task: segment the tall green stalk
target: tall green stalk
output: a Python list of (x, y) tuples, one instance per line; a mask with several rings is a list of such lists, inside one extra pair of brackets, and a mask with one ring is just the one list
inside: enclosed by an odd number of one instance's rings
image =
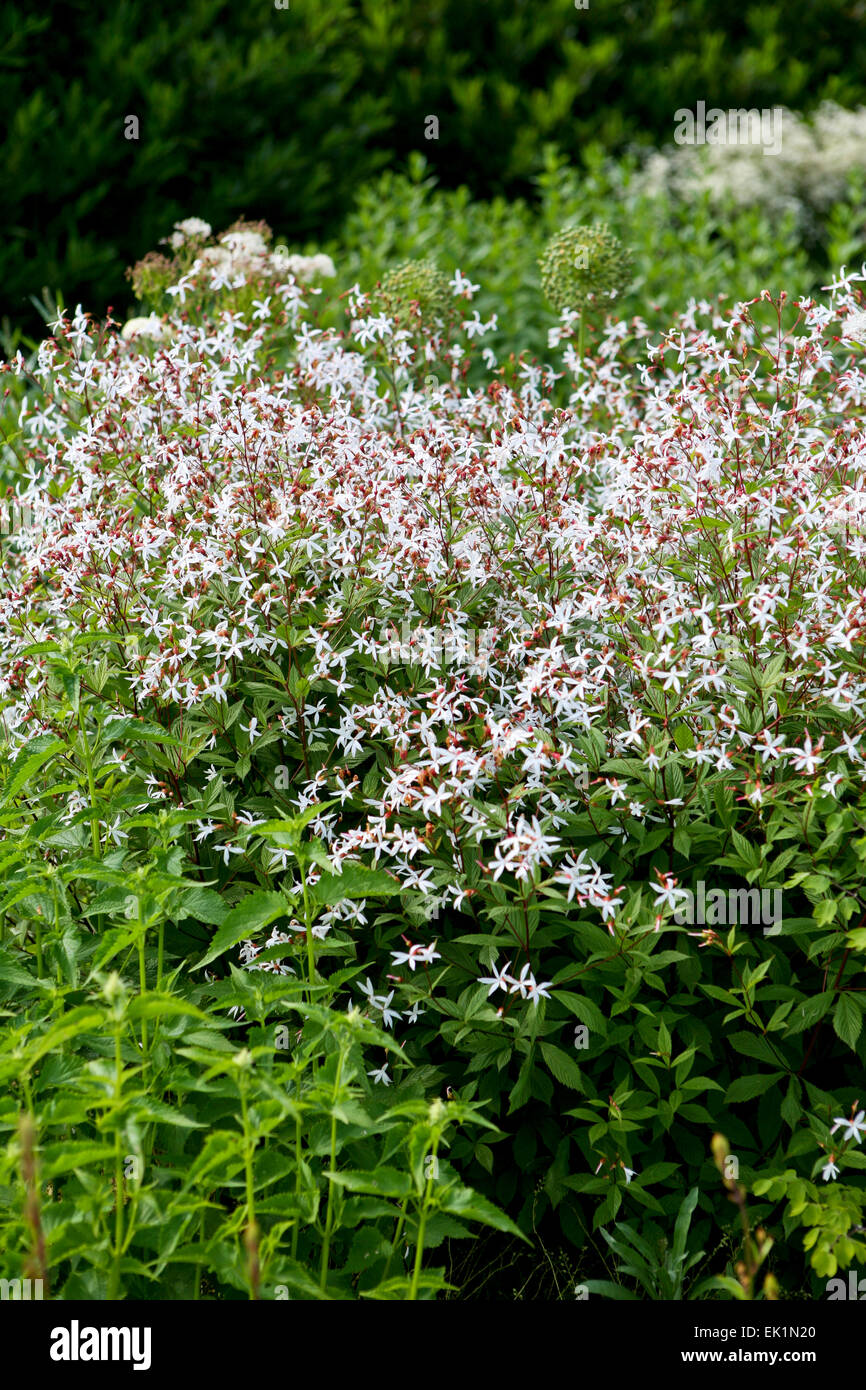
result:
[(79, 728), (83, 759), (85, 767), (91, 811), (90, 820), (92, 848), (95, 859), (101, 858), (101, 845), (99, 831), (99, 822), (93, 762), (93, 758), (80, 715), (79, 716)]
[(432, 1184), (435, 1180), (436, 1160), (440, 1133), (436, 1131), (432, 1142), (431, 1153), (434, 1160), (430, 1167), (430, 1172), (426, 1182), (420, 1211), (415, 1256), (411, 1281), (406, 1301), (416, 1301), (418, 1292), (424, 1249), (424, 1240), (430, 1205), (430, 1195)]
[(300, 1207), (302, 1164), (302, 1136), (300, 1110), (295, 1116), (295, 1191), (297, 1210), (296, 1217), (292, 1232), (291, 1254), (293, 1261), (297, 1258), (300, 1224)]
[[(328, 1177), (328, 1196), (325, 1228), (322, 1251), (320, 1278), (320, 1290), (324, 1293), (326, 1287), (333, 1217), (333, 1198), (334, 1184), (333, 1177)], [(341, 1044), (333, 1093), (330, 1141), (330, 1171), (334, 1171), (336, 1159), (336, 1108), (346, 1050), (345, 1045)]]
[[(108, 1301), (116, 1301), (119, 1290), (120, 1276), (120, 1263), (123, 1251), (123, 1160), (121, 1131), (119, 1125), (115, 1121), (115, 1196), (116, 1200), (114, 1249), (107, 1294)], [(122, 1094), (123, 1078), (121, 1046), (121, 1022), (117, 1020), (114, 1027), (115, 1039), (115, 1086), (114, 1090), (115, 1114), (119, 1108)]]
[(249, 1079), (246, 1069), (240, 1072), (239, 1083), (244, 1141), (244, 1160), (246, 1205), (245, 1242), (248, 1253), (248, 1263), (250, 1283), (250, 1300), (257, 1300), (259, 1296), (258, 1230), (255, 1218), (254, 1167), (253, 1160), (256, 1141), (250, 1121), (247, 1099), (247, 1091)]
[[(147, 993), (145, 959), (145, 937), (146, 933), (141, 914), (141, 901), (140, 896), (137, 900), (137, 924), (138, 928), (137, 941), (139, 972), (139, 982), (140, 998), (144, 998)], [(142, 1015), (141, 1026), (141, 1043), (143, 1058), (146, 1067), (148, 1060), (148, 1029), (146, 1016)]]
[(302, 886), (304, 906), (304, 917), (307, 951), (308, 995), (308, 1003), (313, 1004), (313, 991), (315, 976), (315, 958), (308, 890), (306, 879), (305, 866), (301, 862), (300, 867), (302, 878)]

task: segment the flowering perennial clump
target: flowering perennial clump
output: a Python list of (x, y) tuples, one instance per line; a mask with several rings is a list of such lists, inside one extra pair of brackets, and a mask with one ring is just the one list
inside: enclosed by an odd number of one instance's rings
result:
[[(207, 221), (195, 217), (176, 222), (174, 232), (164, 240), (174, 253), (173, 258), (151, 252), (127, 272), (137, 297), (152, 307), (164, 310), (179, 305), (200, 311), (211, 309), (220, 295), (222, 311), (232, 307), (251, 313), (277, 285), (296, 282), (306, 284), (336, 275), (332, 259), (321, 252), (311, 256), (290, 253), (285, 245), (272, 246), (273, 233), (267, 223), (240, 221), (215, 238)], [(150, 319), (134, 318), (125, 327), (125, 336), (146, 332), (152, 338), (159, 335), (141, 325), (158, 321), (153, 314)]]
[[(745, 1027), (762, 1015), (760, 1058), (792, 1130), (809, 1123), (808, 1145), (830, 1149), (835, 1100), (807, 1077), (821, 1016), (798, 1016), (801, 972), (823, 974), (836, 1037), (852, 1051), (862, 1047), (860, 1008), (848, 986), (863, 942), (862, 862), (866, 855), (866, 537), (851, 504), (866, 488), (866, 363), (841, 326), (863, 310), (858, 275), (841, 275), (824, 303), (762, 299), (725, 312), (696, 303), (655, 343), (642, 322), (607, 324), (594, 357), (577, 359), (564, 312), (560, 369), (524, 363), (472, 390), (461, 382), (462, 359), (487, 326), (464, 318), (465, 344), (426, 343), (357, 286), (347, 298), (352, 338), (309, 325), (304, 285), (276, 278), (248, 315), (229, 308), (199, 323), (185, 301), (206, 263), (214, 281), (234, 274), (197, 251), (194, 263), (169, 290), (176, 308), (146, 357), (122, 333), (105, 344), (79, 311), (40, 350), (20, 413), (34, 521), (7, 555), (0, 607), (0, 697), (9, 755), (64, 736), (57, 691), (86, 705), (105, 763), (88, 796), (69, 794), (53, 856), (132, 852), (141, 816), (160, 809), (186, 827), (177, 847), (186, 868), (239, 912), (247, 893), (264, 895), (263, 931), (281, 914), (273, 895), (285, 886), (306, 909), (258, 942), (246, 916), (232, 942), (218, 913), (217, 955), (241, 948), (241, 964), (281, 975), (344, 954), (347, 998), (399, 1038), (372, 1081), (393, 1086), (414, 1056), (443, 1076), (462, 1049), (472, 1092), (506, 1113), (550, 1100), (555, 1082), (580, 1095), (565, 1142), (575, 1148), (570, 1191), (601, 1194), (606, 1220), (630, 1191), (666, 1172), (666, 1143), (707, 1122), (718, 1080), (689, 1074), (695, 1055), (714, 1046), (705, 1010)], [(683, 884), (708, 871), (783, 885), (798, 905), (772, 940), (712, 935), (700, 956), (673, 916)], [(605, 228), (572, 229), (556, 238), (542, 266), (548, 295), (563, 312), (624, 284), (627, 256)], [(421, 266), (382, 279), (381, 296), (441, 317), (474, 287)], [(249, 266), (266, 257), (264, 233), (243, 226), (219, 244)], [(577, 1018), (598, 1048), (598, 1072), (564, 1040)], [(425, 362), (446, 356), (450, 374), (434, 395), (418, 386)], [(393, 634), (409, 627), (448, 638), (417, 643), (395, 664)], [(661, 1032), (640, 992), (656, 990), (673, 1002)], [(817, 1214), (819, 1273), (838, 1258)], [(268, 356), (275, 334), (292, 340), (287, 366), (276, 369)], [(751, 1101), (734, 1072), (726, 1078), (725, 1104)], [(305, 856), (285, 828), (300, 816), (311, 839)], [(110, 820), (99, 811), (109, 786), (124, 808)], [(493, 1151), (453, 1150), (491, 1172)], [(588, 269), (572, 261), (581, 236), (589, 247)], [(675, 1064), (679, 1095), (660, 1092)]]

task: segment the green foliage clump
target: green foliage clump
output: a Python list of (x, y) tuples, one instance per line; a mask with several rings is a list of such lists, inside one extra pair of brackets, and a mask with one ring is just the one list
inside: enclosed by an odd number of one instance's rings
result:
[[(406, 174), (389, 172), (360, 190), (356, 207), (328, 247), (337, 271), (336, 294), (357, 283), (370, 288), (382, 275), (382, 268), (413, 258), (431, 258), (449, 276), (459, 269), (480, 286), (472, 301), (484, 321), (496, 314), (496, 326), (485, 340), (502, 360), (521, 351), (544, 361), (553, 317), (542, 288), (539, 262), (549, 241), (566, 226), (604, 223), (630, 253), (633, 276), (615, 302), (616, 313), (627, 319), (636, 314), (659, 330), (693, 298), (715, 303), (756, 297), (766, 285), (785, 286), (791, 296), (817, 293), (832, 277), (832, 266), (866, 259), (866, 242), (858, 198), (835, 205), (818, 241), (806, 244), (794, 213), (770, 214), (759, 206), (743, 207), (729, 199), (718, 206), (705, 194), (687, 200), (673, 190), (649, 192), (641, 182), (639, 162), (632, 156), (613, 162), (598, 148), (583, 151), (587, 168), (578, 171), (552, 148), (546, 149), (535, 198), (476, 200), (468, 187), (443, 189), (431, 164), (420, 154), (410, 159)], [(601, 299), (586, 315), (598, 327), (611, 304)], [(336, 325), (339, 317), (326, 311), (326, 321)]]

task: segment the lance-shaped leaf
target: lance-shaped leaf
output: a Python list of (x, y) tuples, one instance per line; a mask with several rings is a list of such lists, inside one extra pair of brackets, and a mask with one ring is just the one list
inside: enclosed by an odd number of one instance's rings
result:
[(209, 949), (193, 968), (198, 969), (205, 966), (235, 945), (289, 912), (289, 905), (283, 896), (275, 892), (261, 890), (251, 894), (227, 914)]
[(54, 740), (46, 746), (22, 759), (20, 754), (13, 767), (10, 779), (3, 790), (0, 805), (6, 807), (20, 789), (34, 774), (40, 768), (58, 753), (65, 750), (65, 744), (59, 740)]
[(369, 897), (390, 896), (402, 892), (400, 883), (384, 870), (375, 869), (359, 864), (344, 863), (341, 874), (324, 873), (312, 889), (313, 901), (320, 906), (331, 906), (343, 899), (364, 899)]

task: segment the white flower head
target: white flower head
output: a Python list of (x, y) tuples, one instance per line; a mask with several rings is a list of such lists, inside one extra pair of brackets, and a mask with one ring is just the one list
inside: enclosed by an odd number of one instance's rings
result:
[(849, 314), (844, 321), (842, 331), (843, 338), (856, 341), (860, 343), (866, 343), (866, 312), (855, 312)]
[(220, 238), (220, 242), (232, 252), (248, 257), (263, 256), (267, 254), (267, 244), (260, 233), (252, 230), (241, 230), (225, 233)]
[(121, 337), (126, 341), (131, 341), (138, 337), (146, 337), (158, 342), (166, 340), (167, 334), (165, 326), (155, 314), (147, 316), (132, 317), (121, 329)]
[(175, 230), (181, 234), (183, 238), (191, 240), (205, 239), (211, 235), (212, 229), (210, 224), (202, 219), (195, 217), (189, 217), (174, 224)]

